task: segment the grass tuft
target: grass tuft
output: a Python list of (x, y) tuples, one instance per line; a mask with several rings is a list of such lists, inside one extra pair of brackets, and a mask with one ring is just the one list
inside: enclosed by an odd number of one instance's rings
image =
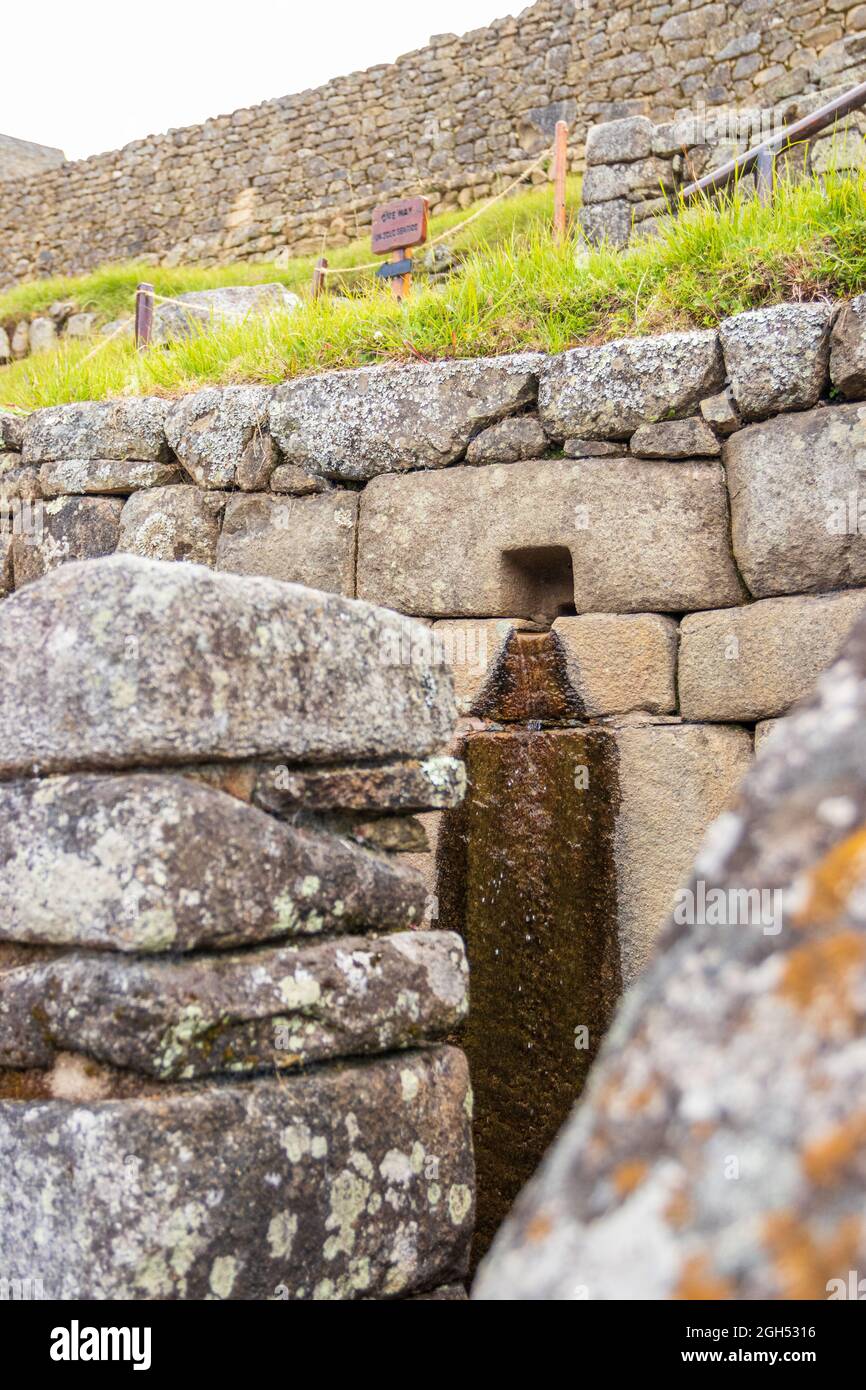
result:
[[(830, 174), (821, 182), (781, 183), (771, 207), (737, 190), (719, 203), (702, 203), (623, 253), (603, 248), (586, 253), (575, 240), (556, 247), (550, 239), (550, 188), (536, 189), (498, 205), (463, 234), (472, 244), (466, 260), (444, 285), (420, 287), (403, 306), (365, 275), (345, 293), (305, 302), (298, 311), (201, 334), (186, 341), (136, 354), (129, 342), (117, 339), (92, 356), (92, 343), (63, 343), (55, 350), (0, 369), (0, 404), (25, 409), (67, 401), (136, 393), (179, 394), (208, 383), (277, 382), (298, 374), (383, 361), (473, 356), (532, 348), (555, 352), (576, 344), (691, 327), (711, 327), (730, 314), (773, 302), (840, 298), (866, 290), (866, 174)], [(271, 266), (241, 266), (211, 270), (114, 267), (97, 273), (103, 313), (113, 314), (139, 278), (152, 278), (161, 294), (219, 284), (279, 278), (295, 290), (307, 286), (312, 259), (277, 275)], [(369, 259), (368, 243), (361, 242), (329, 257), (334, 265), (342, 258)], [(12, 290), (10, 295), (48, 294), (46, 281)], [(67, 282), (50, 282), (52, 298), (72, 296)], [(448, 214), (452, 225), (466, 214)]]

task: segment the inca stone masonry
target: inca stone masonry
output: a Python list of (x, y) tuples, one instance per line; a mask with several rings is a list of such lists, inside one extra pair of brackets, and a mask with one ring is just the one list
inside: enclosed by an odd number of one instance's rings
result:
[(344, 244), (369, 224), (371, 207), (389, 195), (419, 192), (431, 197), (434, 210), (464, 204), (492, 193), (546, 147), (560, 116), (572, 124), (574, 166), (578, 166), (587, 125), (637, 113), (661, 121), (697, 103), (769, 106), (862, 77), (860, 66), (866, 35), (866, 5), (850, 0), (726, 0), (704, 4), (682, 0), (656, 5), (640, 0), (542, 0), (518, 15), (461, 36), (435, 36), (426, 47), (386, 64), (191, 127), (137, 140), (121, 150), (23, 176), (0, 155), (0, 287), (34, 275), (83, 271), (106, 261), (141, 256), (171, 263), (266, 258)]

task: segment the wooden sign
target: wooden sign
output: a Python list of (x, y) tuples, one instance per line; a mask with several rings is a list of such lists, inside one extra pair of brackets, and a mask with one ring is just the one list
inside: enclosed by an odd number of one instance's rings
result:
[(387, 254), (421, 244), (427, 239), (427, 200), (419, 196), (395, 201), (374, 208), (372, 218), (372, 250), (374, 254)]

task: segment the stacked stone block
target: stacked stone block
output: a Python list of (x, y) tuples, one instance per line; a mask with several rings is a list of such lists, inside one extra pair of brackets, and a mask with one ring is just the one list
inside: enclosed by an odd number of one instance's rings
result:
[(457, 1048), (437, 1045), (466, 1015), (466, 963), (460, 936), (424, 928), (425, 890), (420, 876), (384, 849), (412, 810), (453, 805), (464, 792), (460, 765), (435, 753), (450, 734), (454, 704), (447, 672), (389, 662), (387, 638), (399, 621), (378, 609), (268, 580), (217, 575), (199, 567), (120, 556), (54, 570), (7, 600), (0, 611), (3, 684), (0, 694), (0, 1268), (8, 1279), (41, 1279), (46, 1298), (388, 1299), (433, 1292), (462, 1280), (472, 1226), (473, 1172), (467, 1064)]

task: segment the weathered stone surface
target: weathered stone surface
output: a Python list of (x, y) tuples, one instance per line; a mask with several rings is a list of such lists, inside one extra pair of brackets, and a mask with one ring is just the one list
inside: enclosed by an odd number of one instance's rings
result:
[(683, 420), (666, 421), (640, 426), (629, 441), (632, 454), (640, 457), (667, 459), (719, 456), (721, 449), (719, 441), (704, 419), (700, 417), (692, 417)]
[(725, 442), (724, 455), (730, 492), (733, 546), (739, 569), (755, 597), (866, 584), (866, 516), (866, 508), (859, 498), (861, 474), (859, 464), (866, 439), (866, 407), (845, 405), (784, 416), (742, 430)]
[(165, 420), (165, 430), (168, 441), (187, 473), (201, 488), (228, 488), (237, 485), (247, 490), (266, 489), (277, 458), (268, 427), (268, 407), (273, 393), (269, 388), (250, 386), (210, 387), (183, 398), (171, 405)]
[(830, 375), (833, 386), (845, 396), (852, 399), (861, 399), (866, 393), (866, 295), (859, 295), (842, 308), (834, 323), (831, 336)]
[(650, 463), (617, 459), (466, 467), (373, 480), (362, 494), (358, 554), (358, 594), (404, 612), (440, 616), (556, 616), (573, 602), (578, 611), (684, 611), (736, 602), (745, 597), (729, 550), (726, 493), (718, 464)]
[(227, 1085), (162, 1089), (158, 1097), (92, 1103), (0, 1101), (0, 1197), (6, 1215), (0, 1235), (0, 1263), (10, 1279), (41, 1268), (50, 1249), (44, 1281), (46, 1297), (81, 1299), (319, 1299), (390, 1298), (460, 1280), (465, 1273), (473, 1219), (473, 1170), (469, 1123), (469, 1083), (464, 1057), (454, 1048), (437, 1048), (349, 1066), (327, 1066), (297, 1076)]
[(30, 320), (29, 331), (29, 349), (31, 353), (35, 353), (53, 349), (57, 344), (57, 327), (50, 317), (40, 316)]
[(716, 332), (709, 330), (675, 333), (641, 339), (627, 339), (597, 347), (580, 347), (547, 359), (539, 383), (539, 414), (547, 433), (560, 440), (574, 435), (607, 439), (628, 439), (641, 424), (691, 415), (703, 399), (724, 385), (724, 368)]
[(628, 242), (631, 235), (634, 206), (624, 198), (614, 198), (607, 201), (581, 206), (578, 215), (581, 230), (588, 241), (593, 244), (607, 243), (614, 247), (624, 247)]
[(0, 598), (4, 597), (11, 592), (14, 584), (13, 555), (13, 537), (8, 533), (0, 532)]
[(740, 428), (742, 424), (742, 420), (733, 399), (730, 389), (726, 389), (700, 402), (701, 415), (717, 433), (726, 436)]
[(295, 464), (279, 464), (270, 476), (270, 488), (273, 492), (300, 496), (323, 492), (334, 486), (329, 481)]
[(13, 331), (11, 344), (12, 358), (20, 360), (27, 356), (30, 350), (29, 333), (29, 323), (25, 320), (18, 323)]
[(229, 499), (217, 548), (216, 568), (239, 574), (259, 575), (350, 596), (354, 595), (356, 534), (358, 506), (358, 495), (345, 489), (312, 496), (283, 498), (264, 493), (233, 496)]
[(385, 1052), (444, 1036), (461, 1022), (467, 1011), (467, 969), (461, 937), (453, 933), (412, 931), (369, 940), (348, 936), (310, 945), (160, 960), (122, 957), (110, 952), (74, 953), (0, 969), (0, 1067), (51, 1067), (58, 1052), (76, 1052), (165, 1081), (296, 1068), (340, 1057)]
[(640, 115), (589, 126), (586, 137), (586, 161), (588, 165), (603, 164), (614, 164), (647, 158), (652, 153), (653, 123), (647, 118)]
[(64, 330), (65, 336), (75, 339), (89, 336), (95, 332), (98, 318), (97, 314), (89, 312), (71, 314), (66, 322)]
[(590, 716), (616, 714), (639, 709), (658, 714), (668, 713), (676, 709), (676, 684), (677, 626), (675, 620), (654, 614), (619, 615), (593, 614), (559, 618), (553, 623), (553, 631), (564, 649), (569, 682), (580, 702), (584, 714)]
[(2, 453), (0, 457), (0, 497), (7, 499), (37, 500), (43, 495), (39, 479), (39, 470), (34, 467), (22, 467), (20, 454)]
[(577, 458), (612, 457), (623, 457), (627, 452), (627, 446), (619, 443), (572, 438), (564, 441), (563, 451), (567, 457)]
[(742, 608), (688, 615), (682, 620), (678, 676), (681, 706), (684, 718), (703, 720), (756, 720), (780, 715), (811, 690), (818, 675), (835, 659), (856, 620), (866, 607), (866, 591), (853, 591), (816, 597), (795, 596), (767, 599)]
[(127, 500), (121, 513), (117, 551), (161, 561), (186, 561), (211, 567), (215, 565), (221, 518), (226, 499), (224, 494), (202, 490), (193, 485), (179, 484), (166, 487), (155, 488), (135, 494)]
[(7, 600), (0, 610), (0, 668), (15, 675), (0, 682), (0, 771), (7, 773), (163, 764), (212, 759), (257, 757), (315, 762), (425, 755), (440, 748), (450, 735), (455, 714), (450, 674), (440, 667), (404, 666), (381, 659), (388, 638), (405, 630), (405, 620), (366, 605), (269, 580), (215, 574), (199, 566), (163, 564), (126, 555), (62, 570)]
[(297, 830), (240, 801), (187, 778), (144, 773), (130, 776), (78, 775), (0, 783), (0, 893), (3, 903), (0, 939), (132, 951), (186, 951), (202, 945), (235, 946), (294, 934), (409, 926), (420, 921), (424, 902), (420, 884), (382, 859), (330, 837)]
[(256, 804), (271, 812), (290, 811), (302, 806), (310, 810), (346, 809), (408, 811), (449, 808), (458, 805), (465, 792), (465, 770), (461, 761), (445, 754), (422, 760), (408, 759), (393, 763), (335, 768), (291, 769), (279, 766), (261, 771), (256, 775), (252, 796)]
[(24, 428), (23, 443), (24, 462), (40, 463), (62, 459), (100, 459), (158, 461), (168, 459), (168, 448), (164, 430), (164, 422), (169, 403), (158, 398), (132, 397), (121, 400), (68, 404), (36, 411), (27, 418)]
[(16, 589), (27, 584), (72, 561), (90, 560), (109, 555), (116, 549), (119, 533), (119, 521), (123, 503), (119, 499), (104, 497), (66, 497), (36, 504), (40, 507), (41, 534), (15, 536), (13, 550)]
[(669, 161), (650, 155), (649, 157), (631, 162), (589, 166), (585, 172), (581, 193), (584, 206), (604, 204), (624, 197), (631, 201), (638, 201), (646, 197), (657, 197), (662, 190), (672, 193), (675, 183), (672, 165)]
[(168, 485), (180, 481), (180, 471), (175, 464), (156, 461), (126, 461), (70, 459), (43, 463), (38, 471), (42, 496), (46, 498), (80, 494), (129, 494), (138, 490)]
[(23, 445), (23, 439), (24, 419), (4, 412), (0, 410), (0, 452), (6, 449), (20, 454)]
[(493, 462), (511, 462), (539, 457), (544, 454), (548, 446), (547, 438), (537, 418), (533, 416), (521, 416), (502, 420), (484, 430), (471, 441), (466, 452), (466, 462), (474, 464)]
[(689, 869), (709, 824), (727, 807), (752, 760), (752, 739), (746, 729), (713, 725), (642, 725), (616, 729), (618, 803), (615, 837), (617, 922), (623, 983), (628, 987), (646, 965), (675, 902), (677, 888), (688, 879)]
[(746, 312), (723, 321), (718, 330), (732, 392), (738, 408), (745, 419), (761, 419), (779, 411), (808, 409), (817, 403), (829, 380), (830, 331), (835, 309), (830, 304), (784, 304)]
[(228, 325), (240, 324), (249, 318), (290, 312), (301, 304), (299, 297), (277, 282), (261, 285), (227, 286), (209, 290), (193, 291), (180, 294), (170, 303), (158, 303), (154, 314), (153, 341), (162, 342), (191, 337), (202, 331), (209, 332)]
[(862, 1099), (866, 943), (864, 939), (863, 824), (866, 806), (866, 635), (860, 624), (839, 661), (819, 679), (815, 694), (757, 759), (732, 810), (713, 826), (695, 863), (690, 890), (650, 966), (621, 1008), (593, 1075), (591, 1099), (579, 1108), (532, 1184), (523, 1194), (475, 1288), (478, 1298), (588, 1298), (825, 1300), (864, 1265)]
[(12, 360), (12, 346), (6, 329), (0, 324), (0, 364), (6, 364)]
[(392, 366), (367, 367), (298, 379), (276, 389), (270, 409), (271, 431), (288, 462), (298, 463), (329, 478), (366, 479), (385, 472), (410, 468), (443, 466), (462, 457), (471, 439), (483, 429), (535, 400), (538, 370), (544, 359), (541, 354), (526, 353), (507, 357)]

